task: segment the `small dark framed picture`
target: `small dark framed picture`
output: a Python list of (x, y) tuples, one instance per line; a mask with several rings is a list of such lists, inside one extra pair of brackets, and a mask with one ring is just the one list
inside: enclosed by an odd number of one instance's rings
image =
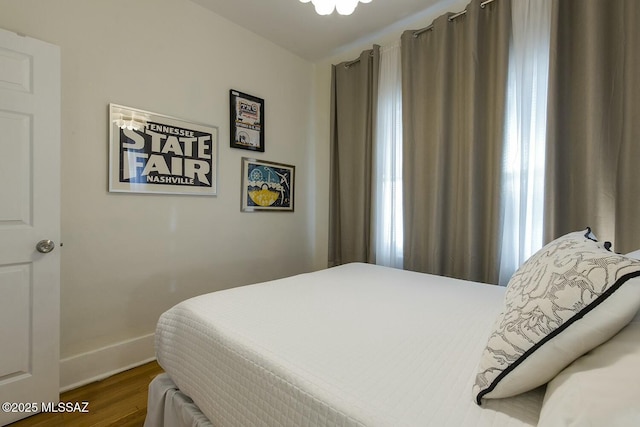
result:
[(241, 212), (263, 211), (294, 211), (295, 166), (261, 160), (252, 159), (242, 157), (242, 166)]
[(264, 100), (260, 98), (231, 89), (230, 94), (230, 147), (237, 148), (261, 152), (265, 152), (264, 129)]

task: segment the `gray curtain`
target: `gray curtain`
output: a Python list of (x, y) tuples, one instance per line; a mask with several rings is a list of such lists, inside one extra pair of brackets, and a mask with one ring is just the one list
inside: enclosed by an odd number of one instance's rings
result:
[(373, 215), (372, 198), (372, 157), (374, 144), (377, 102), (379, 63), (379, 46), (374, 46), (373, 49), (364, 51), (357, 60), (332, 66), (331, 110), (331, 123), (329, 247), (329, 267), (350, 262), (375, 262), (375, 246), (372, 240)]
[(490, 283), (498, 283), (499, 250), (502, 235), (501, 218), (501, 179), (511, 14), (510, 0), (498, 0), (481, 8), (479, 0), (469, 3), (466, 15), (449, 20), (451, 13), (434, 20), (432, 29), (415, 36), (413, 30), (402, 34), (403, 100), (403, 140), (404, 256), (406, 269)]
[(601, 240), (613, 240), (617, 252), (626, 252), (640, 248), (640, 176), (637, 171), (640, 164), (640, 0), (564, 0), (555, 2), (552, 27), (546, 170), (545, 237), (547, 241), (571, 231), (590, 225)]

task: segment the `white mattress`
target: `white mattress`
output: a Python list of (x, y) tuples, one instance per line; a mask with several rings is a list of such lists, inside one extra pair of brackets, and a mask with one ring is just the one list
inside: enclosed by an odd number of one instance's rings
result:
[(492, 400), (480, 407), (473, 402), (471, 390), (477, 364), (504, 294), (504, 288), (365, 264), (349, 264), (326, 270), (200, 296), (180, 303), (161, 316), (156, 333), (156, 348), (158, 361), (182, 392), (190, 397), (215, 426), (507, 426), (536, 425), (544, 393), (541, 389), (513, 398)]

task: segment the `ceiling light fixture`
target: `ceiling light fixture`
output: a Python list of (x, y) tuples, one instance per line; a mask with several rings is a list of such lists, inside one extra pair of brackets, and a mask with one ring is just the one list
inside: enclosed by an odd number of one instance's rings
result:
[(300, 2), (305, 3), (311, 2), (314, 4), (316, 12), (320, 15), (329, 15), (333, 13), (334, 9), (341, 15), (351, 15), (354, 11), (359, 2), (364, 3), (370, 3), (372, 0), (300, 0)]

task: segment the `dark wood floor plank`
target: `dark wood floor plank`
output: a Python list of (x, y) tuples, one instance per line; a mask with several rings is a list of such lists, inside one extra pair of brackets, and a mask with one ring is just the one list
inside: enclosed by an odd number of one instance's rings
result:
[(11, 427), (102, 427), (112, 426), (139, 427), (143, 425), (146, 414), (148, 385), (155, 376), (163, 372), (159, 365), (155, 361), (133, 369), (64, 393), (60, 397), (60, 402), (88, 402), (88, 413), (71, 412), (39, 414), (9, 425)]

